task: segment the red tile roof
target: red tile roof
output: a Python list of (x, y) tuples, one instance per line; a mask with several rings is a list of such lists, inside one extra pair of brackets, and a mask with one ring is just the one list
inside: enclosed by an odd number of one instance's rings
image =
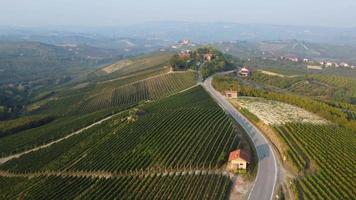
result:
[(229, 157), (229, 161), (235, 160), (239, 158), (240, 158), (248, 162), (249, 164), (251, 161), (249, 155), (245, 152), (240, 150), (239, 148), (238, 150), (237, 150), (230, 152)]

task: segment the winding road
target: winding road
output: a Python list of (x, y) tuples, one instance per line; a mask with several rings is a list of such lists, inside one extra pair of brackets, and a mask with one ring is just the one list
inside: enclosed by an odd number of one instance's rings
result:
[[(256, 179), (254, 184), (249, 194), (248, 199), (251, 200), (272, 200), (277, 180), (277, 175), (278, 171), (276, 157), (270, 143), (264, 136), (259, 129), (258, 129), (248, 120), (240, 113), (227, 101), (223, 95), (222, 95), (212, 87), (212, 76), (204, 81), (201, 85), (205, 88), (222, 108), (232, 116), (246, 131), (253, 142), (255, 146), (257, 152), (258, 158), (258, 169)], [(231, 72), (226, 72), (223, 74), (230, 73)]]

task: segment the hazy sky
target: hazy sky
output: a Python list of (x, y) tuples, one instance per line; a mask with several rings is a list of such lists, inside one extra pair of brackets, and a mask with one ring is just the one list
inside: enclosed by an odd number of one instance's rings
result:
[(275, 24), (294, 25), (312, 25), (336, 27), (356, 27), (356, 0), (0, 0), (0, 25), (29, 26), (54, 26), (58, 25), (93, 26), (111, 26), (144, 22), (149, 21), (181, 21), (204, 22), (226, 22), (249, 23)]

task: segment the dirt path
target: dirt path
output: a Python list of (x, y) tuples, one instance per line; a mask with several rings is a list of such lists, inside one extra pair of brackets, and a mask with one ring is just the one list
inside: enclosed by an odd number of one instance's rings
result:
[(90, 172), (84, 171), (46, 171), (27, 173), (14, 173), (6, 171), (0, 171), (0, 177), (19, 177), (30, 178), (42, 176), (60, 176), (67, 177), (65, 176), (80, 177), (103, 178), (109, 178), (129, 176), (149, 176), (153, 175), (160, 176), (170, 176), (187, 175), (210, 174), (223, 175), (232, 178), (237, 176), (227, 171), (219, 169), (168, 169), (164, 170), (149, 170), (126, 172), (121, 173), (121, 172), (115, 173), (117, 172), (94, 171)]
[[(103, 119), (90, 125), (83, 128), (77, 131), (63, 137), (51, 142), (34, 148), (23, 152), (11, 155), (6, 157), (0, 158), (0, 165), (12, 159), (17, 158), (21, 156), (38, 150), (49, 147), (52, 145), (62, 141), (69, 138), (73, 136), (81, 133), (86, 130), (91, 128), (104, 122), (122, 113), (123, 112), (119, 112), (119, 113), (114, 114)], [(181, 93), (191, 89), (197, 86), (197, 84), (180, 91), (167, 96), (165, 97), (167, 97)]]
[(32, 152), (35, 151), (45, 148), (69, 138), (73, 136), (81, 133), (86, 130), (91, 128), (104, 122), (108, 120), (117, 115), (121, 114), (123, 112), (120, 112), (105, 118), (92, 124), (81, 129), (77, 131), (65, 136), (61, 138), (51, 142), (34, 148), (23, 152), (11, 155), (11, 156), (0, 158), (0, 164), (2, 164), (8, 161), (9, 160), (20, 157), (21, 156)]

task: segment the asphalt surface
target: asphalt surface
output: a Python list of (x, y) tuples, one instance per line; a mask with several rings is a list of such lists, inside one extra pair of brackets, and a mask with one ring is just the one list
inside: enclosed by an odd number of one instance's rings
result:
[(223, 109), (233, 117), (246, 131), (253, 142), (255, 146), (257, 152), (258, 158), (258, 169), (256, 179), (254, 184), (249, 194), (248, 199), (251, 200), (268, 200), (273, 199), (273, 196), (277, 179), (277, 173), (278, 173), (276, 157), (273, 152), (271, 144), (268, 141), (260, 131), (228, 102), (223, 95), (222, 95), (211, 86), (212, 77), (208, 77), (202, 84), (206, 91), (210, 93), (211, 95)]

